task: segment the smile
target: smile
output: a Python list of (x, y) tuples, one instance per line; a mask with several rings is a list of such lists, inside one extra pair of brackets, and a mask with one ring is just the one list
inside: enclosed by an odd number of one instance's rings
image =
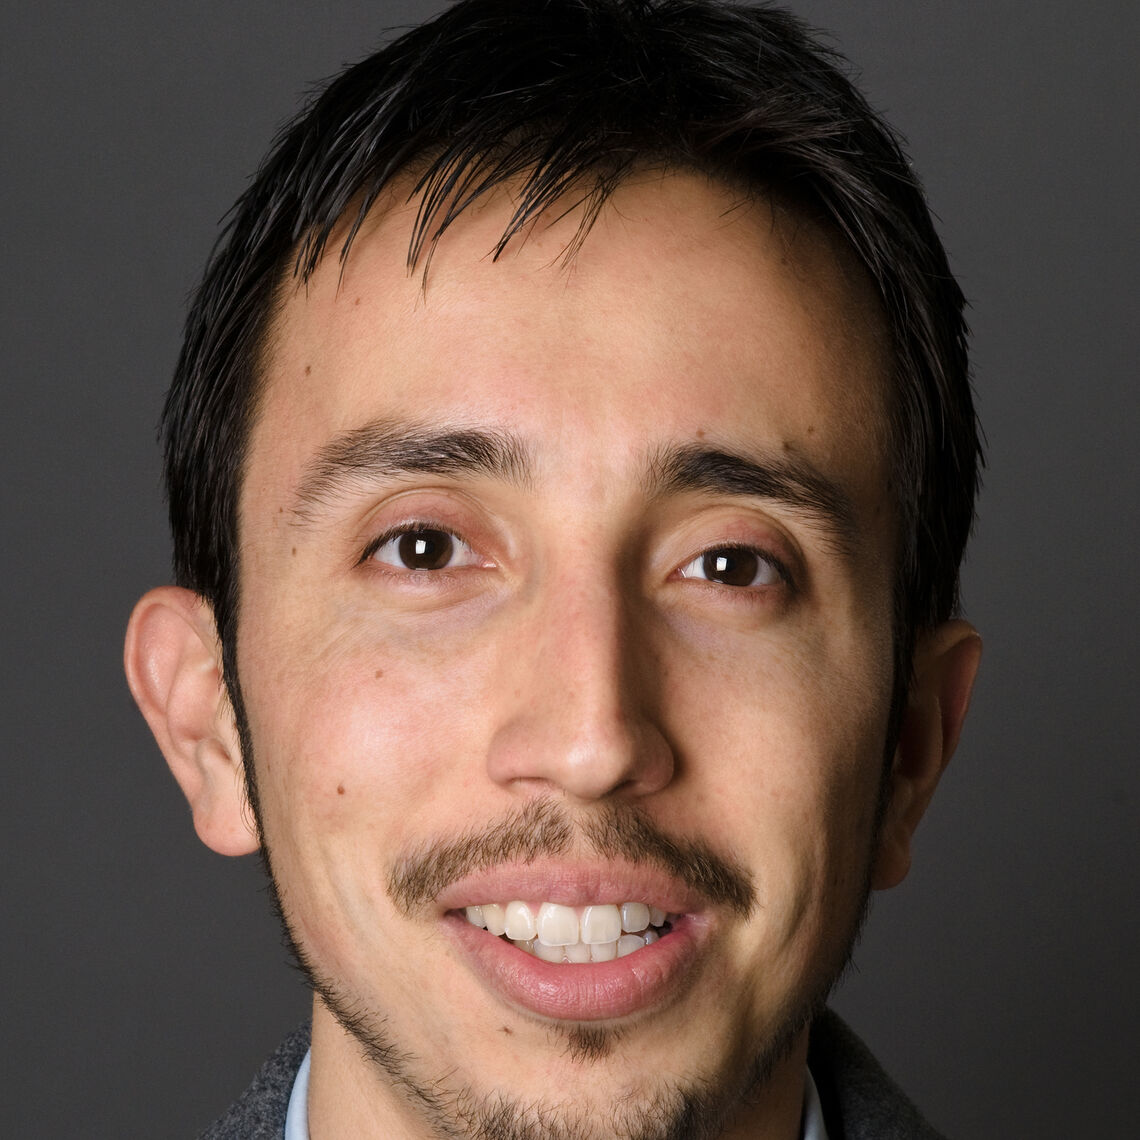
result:
[(679, 1002), (704, 974), (708, 952), (721, 919), (700, 893), (659, 868), (615, 862), (590, 864), (541, 860), (526, 864), (497, 865), (476, 871), (449, 884), (435, 899), (442, 921), (437, 928), (452, 944), (458, 957), (485, 988), (508, 1006), (549, 1020), (585, 1022), (630, 1017)]
[(470, 924), (508, 941), (519, 949), (547, 962), (577, 964), (609, 962), (632, 954), (655, 942), (670, 930), (672, 917), (656, 906), (642, 902), (632, 902), (572, 907), (549, 902), (531, 903), (516, 900), (504, 903), (489, 903), (465, 907), (464, 914)]

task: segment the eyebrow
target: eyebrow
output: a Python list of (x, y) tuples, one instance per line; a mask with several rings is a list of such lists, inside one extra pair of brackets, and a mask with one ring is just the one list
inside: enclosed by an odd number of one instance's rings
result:
[(650, 462), (649, 494), (660, 496), (686, 493), (755, 497), (774, 501), (790, 509), (824, 532), (844, 557), (851, 557), (857, 545), (859, 531), (855, 504), (843, 488), (805, 460), (792, 456), (747, 456), (725, 450), (697, 445), (680, 445), (657, 450)]
[(293, 516), (299, 524), (313, 523), (320, 512), (340, 499), (367, 489), (379, 480), (426, 473), (463, 477), (487, 476), (520, 485), (530, 481), (532, 467), (528, 449), (520, 439), (509, 432), (463, 427), (428, 427), (412, 423), (378, 420), (338, 435), (325, 444), (307, 464), (293, 496)]
[[(533, 476), (532, 452), (522, 439), (509, 431), (461, 426), (430, 426), (402, 421), (378, 420), (339, 434), (325, 444), (307, 464), (293, 496), (294, 521), (308, 526), (338, 500), (369, 489), (378, 481), (425, 473), (458, 477), (486, 476), (523, 487)], [(858, 529), (854, 504), (842, 487), (804, 460), (791, 456), (745, 455), (719, 448), (685, 444), (662, 447), (653, 453), (649, 463), (647, 489), (652, 498), (687, 493), (764, 498), (777, 502), (805, 517), (833, 541), (841, 554), (849, 557), (857, 544)]]

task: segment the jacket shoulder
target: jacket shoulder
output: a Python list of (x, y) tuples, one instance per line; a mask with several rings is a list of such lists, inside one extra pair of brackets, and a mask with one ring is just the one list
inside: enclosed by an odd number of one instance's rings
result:
[(294, 1080), (310, 1044), (310, 1028), (306, 1023), (287, 1037), (261, 1068), (250, 1085), (224, 1116), (202, 1133), (198, 1140), (281, 1140), (284, 1134), (285, 1119)]
[(943, 1136), (931, 1127), (901, 1089), (881, 1067), (865, 1044), (833, 1011), (826, 1010), (812, 1025), (809, 1048), (809, 1067), (818, 1089), (830, 1140), (946, 1140)]

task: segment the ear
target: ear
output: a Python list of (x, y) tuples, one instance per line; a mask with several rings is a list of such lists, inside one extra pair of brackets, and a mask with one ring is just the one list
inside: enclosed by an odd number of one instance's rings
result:
[(162, 587), (148, 592), (137, 604), (128, 623), (123, 660), (130, 689), (191, 808), (196, 832), (205, 845), (222, 854), (239, 855), (257, 850), (259, 841), (248, 803), (239, 741), (222, 675), (220, 650), (211, 608), (194, 592), (174, 587)]
[(903, 881), (911, 865), (911, 840), (959, 740), (981, 656), (981, 638), (969, 623), (957, 620), (946, 623), (920, 638), (915, 650), (913, 679), (889, 778), (888, 798), (881, 826), (871, 884), (876, 889), (887, 889)]

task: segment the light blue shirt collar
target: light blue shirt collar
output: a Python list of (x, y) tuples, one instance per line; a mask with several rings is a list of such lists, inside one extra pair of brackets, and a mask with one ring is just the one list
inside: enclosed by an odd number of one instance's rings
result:
[(824, 1122), (818, 1091), (810, 1071), (806, 1070), (803, 1114), (801, 1128), (801, 1140), (829, 1140)]
[(295, 1079), (288, 1104), (284, 1134), (284, 1140), (310, 1140), (308, 1124), (308, 1093), (311, 1062), (311, 1049), (306, 1053)]
[[(307, 1118), (308, 1114), (308, 1093), (311, 1058), (311, 1049), (306, 1054), (294, 1081), (287, 1110), (284, 1140), (310, 1140)], [(803, 1116), (801, 1130), (801, 1140), (828, 1140), (817, 1090), (809, 1070), (806, 1075)]]

